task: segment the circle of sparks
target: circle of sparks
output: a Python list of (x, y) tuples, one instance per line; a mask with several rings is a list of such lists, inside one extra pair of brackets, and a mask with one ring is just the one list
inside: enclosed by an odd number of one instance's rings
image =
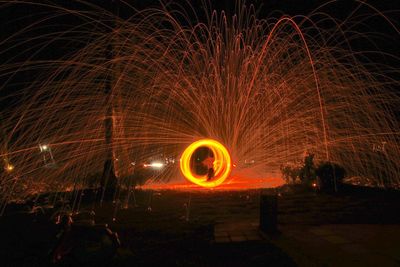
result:
[[(227, 149), (222, 144), (217, 141), (210, 139), (202, 139), (191, 144), (186, 148), (181, 157), (180, 162), (180, 168), (182, 173), (186, 179), (193, 183), (203, 187), (210, 188), (218, 186), (224, 182), (229, 175), (231, 171), (231, 158), (229, 153)], [(214, 158), (213, 166), (214, 170), (214, 177), (209, 180), (207, 174), (203, 175), (198, 175), (192, 172), (190, 163), (194, 152), (201, 147), (207, 147), (213, 152)]]

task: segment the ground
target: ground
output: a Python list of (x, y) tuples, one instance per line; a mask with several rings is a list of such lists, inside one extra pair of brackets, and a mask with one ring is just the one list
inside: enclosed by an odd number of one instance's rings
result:
[[(96, 214), (96, 223), (103, 224), (107, 223), (112, 230), (118, 232), (122, 245), (116, 256), (108, 262), (97, 263), (96, 266), (155, 266), (159, 265), (174, 266), (341, 266), (364, 266), (366, 262), (372, 264), (380, 263), (384, 266), (399, 266), (400, 260), (396, 245), (400, 240), (400, 212), (399, 192), (383, 192), (379, 190), (366, 190), (346, 189), (336, 195), (317, 194), (313, 192), (286, 187), (276, 190), (206, 191), (166, 191), (140, 190), (135, 192), (136, 206), (132, 198), (128, 208), (114, 209), (118, 203), (106, 202), (101, 206), (82, 201), (80, 211), (93, 210)], [(21, 213), (10, 208), (0, 220), (1, 252), (2, 266), (43, 266), (49, 263), (48, 252), (56, 240), (57, 226), (48, 221), (53, 210), (47, 210), (44, 215)], [(260, 194), (278, 193), (278, 219), (280, 234), (270, 236), (258, 231)]]

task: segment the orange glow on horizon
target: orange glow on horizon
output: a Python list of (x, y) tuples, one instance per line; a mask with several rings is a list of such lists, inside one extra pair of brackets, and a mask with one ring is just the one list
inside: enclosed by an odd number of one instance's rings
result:
[[(210, 188), (219, 186), (227, 179), (231, 172), (232, 165), (231, 164), (231, 158), (229, 153), (227, 149), (220, 143), (214, 140), (210, 139), (202, 139), (195, 142), (188, 146), (183, 153), (180, 160), (180, 168), (183, 175), (186, 179), (193, 183), (202, 187)], [(212, 164), (214, 169), (215, 175), (210, 181), (206, 175), (197, 175), (192, 172), (190, 164), (193, 154), (199, 147), (207, 147), (212, 151), (214, 156), (214, 160)]]
[(171, 183), (150, 182), (138, 188), (145, 190), (166, 190), (189, 191), (201, 191), (205, 192), (214, 191), (235, 191), (257, 189), (269, 188), (273, 188), (281, 186), (285, 184), (284, 180), (280, 177), (266, 178), (250, 178), (231, 176), (223, 183), (217, 187), (203, 187), (192, 183), (187, 181), (183, 181)]

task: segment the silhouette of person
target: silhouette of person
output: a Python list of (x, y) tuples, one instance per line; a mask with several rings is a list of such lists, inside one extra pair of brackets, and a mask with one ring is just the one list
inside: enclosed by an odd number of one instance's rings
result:
[(214, 176), (215, 175), (214, 172), (214, 168), (212, 167), (208, 169), (207, 180), (207, 181), (211, 180)]
[(214, 165), (214, 159), (215, 161), (213, 154), (209, 154), (207, 158), (203, 160), (202, 164), (206, 166), (207, 166), (208, 170), (207, 175), (207, 181), (211, 180), (215, 176)]

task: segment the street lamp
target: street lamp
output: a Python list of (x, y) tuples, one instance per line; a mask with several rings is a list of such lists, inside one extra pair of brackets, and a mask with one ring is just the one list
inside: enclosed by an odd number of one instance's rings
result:
[(55, 162), (51, 148), (49, 144), (39, 144), (39, 148), (41, 153), (42, 153), (43, 157), (43, 159), (45, 166), (49, 167), (53, 167), (55, 166)]
[(39, 148), (41, 152), (44, 152), (49, 151), (49, 146), (46, 144), (39, 144)]
[(12, 172), (14, 169), (15, 168), (12, 164), (8, 163), (5, 167), (6, 171), (8, 172)]

